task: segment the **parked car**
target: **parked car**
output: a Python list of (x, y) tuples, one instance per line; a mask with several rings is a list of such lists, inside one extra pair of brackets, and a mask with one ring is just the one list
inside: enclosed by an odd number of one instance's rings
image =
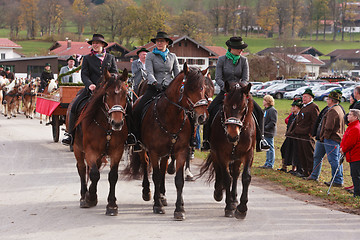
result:
[(315, 95), (314, 101), (315, 100), (322, 101), (326, 101), (330, 92), (334, 90), (338, 90), (342, 91), (343, 88), (341, 87), (333, 87), (331, 88), (330, 88), (321, 93), (321, 95)]
[(342, 93), (342, 102), (348, 101), (347, 102), (351, 101), (350, 100), (350, 97), (351, 95), (354, 91), (355, 86), (351, 86), (351, 87), (344, 88), (342, 91), (343, 95)]
[(283, 98), (285, 93), (308, 85), (304, 82), (297, 82), (299, 83), (288, 84), (282, 85), (284, 86), (280, 86), (277, 88), (273, 89), (268, 92), (268, 94), (272, 96), (276, 99), (281, 99)]
[(286, 92), (285, 92), (283, 97), (286, 99), (295, 99), (293, 98), (297, 95), (302, 95), (304, 93), (305, 89), (310, 88), (312, 89), (314, 87), (310, 86), (304, 86), (299, 88), (298, 88), (292, 91)]
[(336, 82), (339, 84), (343, 87), (345, 88), (350, 87), (355, 87), (357, 83), (358, 82), (352, 81), (343, 81), (339, 82)]
[(252, 85), (250, 92), (253, 96), (256, 96), (256, 94), (258, 91), (262, 89), (263, 85), (264, 84), (259, 84), (255, 85)]
[(272, 85), (265, 89), (259, 90), (257, 93), (257, 97), (262, 97), (266, 95), (275, 90), (280, 89), (284, 87), (290, 85), (285, 83), (279, 83), (281, 84), (276, 84)]
[(317, 86), (312, 89), (312, 91), (315, 96), (315, 98), (320, 96), (327, 90), (334, 87), (341, 87), (341, 85), (332, 83), (330, 84), (322, 84)]
[(285, 79), (284, 82), (287, 83), (291, 84), (292, 83), (299, 83), (306, 82), (306, 80), (302, 79)]

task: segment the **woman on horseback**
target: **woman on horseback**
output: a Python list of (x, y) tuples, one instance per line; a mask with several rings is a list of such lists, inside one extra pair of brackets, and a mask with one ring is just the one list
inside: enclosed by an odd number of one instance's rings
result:
[[(173, 42), (168, 36), (166, 32), (158, 32), (155, 38), (151, 39), (152, 42), (156, 44), (156, 46), (152, 52), (147, 53), (145, 63), (146, 74), (147, 74), (148, 85), (147, 89), (142, 97), (134, 108), (133, 114), (134, 126), (133, 132), (139, 141), (141, 135), (140, 131), (141, 127), (141, 119), (142, 111), (146, 103), (154, 97), (166, 89), (174, 77), (178, 75), (180, 71), (177, 56), (173, 53), (171, 53), (167, 47), (173, 43)], [(141, 151), (140, 143), (138, 140), (134, 147), (134, 151), (137, 152)]]
[[(91, 45), (91, 53), (85, 56), (84, 56), (81, 69), (81, 79), (85, 86), (85, 88), (79, 91), (75, 101), (73, 103), (69, 116), (68, 127), (62, 142), (65, 145), (71, 145), (75, 128), (76, 118), (77, 112), (80, 105), (83, 101), (88, 101), (88, 100), (92, 93), (100, 84), (100, 78), (106, 68), (110, 73), (116, 73), (117, 75), (118, 71), (114, 56), (106, 52), (105, 47), (109, 44), (104, 40), (104, 36), (100, 34), (93, 34), (93, 38), (87, 43)], [(136, 141), (133, 135), (129, 135), (127, 142), (129, 144), (135, 144)], [(128, 107), (126, 110), (128, 117), (131, 117), (131, 105), (127, 103)], [(131, 122), (127, 120), (127, 125)], [(130, 130), (129, 124), (128, 126)]]
[[(228, 47), (228, 51), (225, 56), (219, 57), (216, 67), (215, 82), (221, 87), (221, 91), (208, 107), (208, 111), (210, 116), (208, 120), (204, 126), (203, 133), (203, 142), (202, 151), (206, 151), (210, 150), (209, 135), (210, 137), (210, 127), (213, 120), (216, 114), (223, 104), (225, 93), (224, 86), (226, 82), (248, 82), (249, 78), (249, 67), (247, 58), (241, 55), (242, 51), (248, 46), (241, 37), (232, 37), (225, 43)], [(263, 119), (263, 112), (260, 106), (253, 100), (254, 106), (253, 115), (257, 126), (256, 137), (257, 143), (256, 147), (257, 151), (268, 150), (270, 147), (264, 139), (263, 132), (264, 132)]]

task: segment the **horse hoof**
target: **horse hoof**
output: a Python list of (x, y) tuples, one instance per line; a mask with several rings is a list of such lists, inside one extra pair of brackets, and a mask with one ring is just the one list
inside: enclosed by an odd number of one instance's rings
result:
[(165, 196), (163, 195), (161, 195), (160, 198), (160, 200), (163, 206), (167, 206), (168, 204), (167, 205), (167, 200)]
[(194, 177), (190, 176), (186, 176), (185, 179), (185, 181), (194, 181)]
[(175, 173), (175, 168), (174, 164), (170, 164), (167, 169), (167, 173), (171, 175)]
[(151, 192), (147, 193), (148, 194), (144, 193), (142, 195), (143, 200), (146, 201), (150, 201), (151, 199)]
[(40, 121), (40, 124), (42, 124), (42, 121)]
[(85, 201), (88, 207), (92, 207), (96, 206), (98, 202), (97, 197), (95, 194), (95, 198), (94, 200), (90, 200), (89, 192), (88, 191), (85, 195)]
[(234, 216), (234, 210), (229, 210), (225, 209), (225, 217), (233, 218)]
[(174, 212), (174, 219), (178, 221), (182, 221), (185, 220), (185, 213), (183, 212)]
[(153, 206), (153, 213), (158, 214), (165, 214), (165, 209), (164, 211), (163, 207), (159, 206)]
[(89, 208), (90, 207), (85, 200), (86, 199), (81, 198), (83, 199), (80, 199), (80, 208)]
[(109, 216), (117, 216), (118, 214), (118, 208), (117, 206), (113, 206), (111, 207), (107, 206), (106, 209), (106, 215)]
[(214, 193), (214, 199), (218, 202), (222, 201), (223, 197), (223, 193), (224, 192), (220, 191), (215, 190)]
[(235, 215), (236, 219), (245, 219), (246, 215), (247, 215), (247, 211), (243, 212), (241, 212), (237, 209), (236, 208)]

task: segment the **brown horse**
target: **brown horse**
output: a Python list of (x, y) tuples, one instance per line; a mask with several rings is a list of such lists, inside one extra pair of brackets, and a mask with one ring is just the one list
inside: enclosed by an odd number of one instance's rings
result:
[[(211, 168), (212, 172), (209, 178), (210, 181), (215, 173), (215, 184), (214, 197), (216, 201), (221, 201), (223, 197), (223, 189), (226, 193), (226, 198), (225, 217), (245, 218), (247, 212), (248, 190), (251, 179), (250, 170), (253, 161), (255, 142), (256, 144), (256, 129), (254, 120), (252, 115), (253, 107), (253, 101), (249, 92), (252, 84), (245, 85), (242, 83), (231, 83), (225, 82), (225, 89), (227, 93), (224, 100), (223, 109), (219, 110), (211, 126), (211, 134), (210, 139), (211, 151), (206, 161), (202, 167), (200, 172), (200, 176)], [(242, 192), (239, 205), (237, 205), (237, 181), (240, 174), (240, 167), (242, 163), (245, 166), (242, 174)]]
[[(108, 177), (110, 188), (106, 210), (106, 215), (117, 215), (118, 211), (115, 194), (115, 188), (118, 177), (118, 166), (124, 150), (124, 147), (128, 132), (125, 117), (127, 90), (125, 83), (129, 74), (125, 68), (121, 76), (111, 75), (107, 72), (102, 77), (102, 84), (95, 90), (88, 103), (88, 104), (79, 117), (77, 124), (73, 147), (75, 156), (77, 161), (77, 167), (81, 183), (81, 191), (80, 208), (89, 208), (97, 205), (97, 184), (100, 178), (100, 174), (99, 170), (106, 156), (111, 159), (110, 170)], [(91, 183), (88, 191), (87, 184), (87, 176), (90, 177)]]
[(24, 86), (22, 92), (22, 97), (23, 107), (24, 113), (27, 119), (28, 118), (33, 119), (34, 115), (35, 106), (36, 100), (36, 88), (37, 88), (35, 80)]
[(5, 87), (5, 94), (3, 98), (4, 108), (4, 116), (8, 118), (9, 119), (12, 117), (16, 117), (16, 107), (18, 103), (18, 99), (19, 95), (20, 95), (19, 90), (21, 90), (20, 81), (16, 80), (13, 80), (10, 84)]
[[(192, 115), (194, 120), (197, 124), (203, 124), (208, 116), (207, 107), (207, 101), (205, 98), (205, 81), (204, 76), (207, 70), (202, 71), (194, 68), (188, 68), (185, 62), (183, 70), (171, 83), (163, 94), (152, 102), (144, 116), (141, 129), (143, 146), (146, 150), (153, 169), (153, 179), (155, 188), (154, 199), (153, 212), (159, 214), (165, 214), (163, 206), (167, 204), (165, 197), (165, 175), (169, 156), (173, 154), (176, 159), (176, 170), (175, 183), (177, 191), (177, 195), (176, 208), (174, 214), (175, 219), (180, 220), (185, 219), (185, 214), (182, 194), (184, 183), (184, 165), (186, 160), (189, 156), (189, 146), (191, 131), (191, 126), (188, 115)], [(148, 181), (145, 176), (143, 184), (143, 199), (149, 200), (147, 196), (150, 192)], [(140, 155), (144, 163), (146, 155), (144, 151)]]

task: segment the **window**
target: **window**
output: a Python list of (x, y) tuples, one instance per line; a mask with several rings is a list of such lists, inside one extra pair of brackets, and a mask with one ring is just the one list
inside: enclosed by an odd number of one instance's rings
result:
[(40, 77), (42, 72), (43, 72), (44, 66), (29, 66), (31, 65), (27, 66), (27, 72), (28, 76), (35, 77)]
[(203, 59), (197, 59), (196, 62), (197, 65), (205, 65), (205, 60)]
[(5, 59), (5, 53), (1, 53), (1, 59)]
[(181, 42), (177, 45), (180, 47), (181, 47)]
[(193, 59), (187, 59), (187, 63), (190, 65), (191, 65), (195, 64), (195, 60)]
[(178, 59), (179, 64), (184, 64), (184, 59)]

